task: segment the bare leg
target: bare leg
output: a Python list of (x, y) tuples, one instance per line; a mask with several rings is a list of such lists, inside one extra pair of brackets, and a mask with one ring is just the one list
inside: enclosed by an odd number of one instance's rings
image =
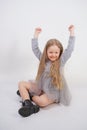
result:
[(23, 81), (19, 82), (19, 86), (18, 84), (19, 88), (19, 91), (21, 96), (23, 100), (30, 99), (29, 95), (29, 91), (30, 85), (31, 83)]
[(19, 91), (21, 96), (23, 100), (23, 104), (21, 105), (23, 105), (18, 111), (19, 114), (24, 117), (30, 116), (31, 114), (36, 113), (40, 110), (39, 106), (33, 104), (30, 99), (29, 94), (29, 90), (31, 86), (31, 83), (29, 82), (22, 81), (20, 82), (19, 83)]
[(50, 100), (47, 96), (46, 94), (42, 94), (41, 96), (33, 96), (32, 100), (38, 105), (41, 107), (44, 107), (55, 102), (55, 101)]

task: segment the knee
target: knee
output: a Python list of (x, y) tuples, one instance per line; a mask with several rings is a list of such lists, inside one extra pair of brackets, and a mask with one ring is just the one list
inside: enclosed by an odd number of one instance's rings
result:
[(39, 102), (39, 106), (42, 107), (46, 107), (48, 104), (45, 102)]
[(37, 104), (41, 107), (45, 107), (48, 106), (48, 102), (45, 101), (41, 101)]
[(48, 103), (47, 101), (43, 99), (43, 100), (39, 98), (41, 97), (38, 96), (34, 96), (32, 99), (35, 103), (41, 107), (45, 107), (49, 104)]
[(23, 86), (24, 82), (22, 81), (21, 80), (18, 84), (18, 86), (19, 90), (23, 88), (24, 84)]

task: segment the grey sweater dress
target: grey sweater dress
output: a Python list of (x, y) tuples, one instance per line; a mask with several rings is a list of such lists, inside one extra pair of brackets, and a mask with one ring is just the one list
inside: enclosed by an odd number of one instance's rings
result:
[[(48, 97), (50, 99), (56, 102), (57, 103), (59, 102), (63, 104), (64, 105), (68, 105), (70, 104), (71, 96), (70, 92), (65, 79), (64, 76), (63, 69), (64, 71), (64, 66), (67, 61), (71, 56), (71, 54), (74, 48), (75, 38), (74, 36), (70, 36), (68, 41), (68, 45), (67, 47), (63, 53), (61, 57), (61, 64), (60, 71), (62, 75), (63, 81), (63, 85), (64, 85), (62, 89), (60, 90), (58, 89), (54, 86), (53, 85), (51, 82), (51, 77), (48, 77), (48, 75), (50, 71), (51, 61), (48, 61), (46, 64), (45, 69), (40, 78), (38, 82), (38, 83), (35, 81), (30, 81), (31, 83), (31, 87), (30, 91), (34, 96), (34, 94), (39, 95), (40, 95), (41, 91), (43, 91)], [(32, 49), (36, 57), (40, 60), (42, 54), (38, 46), (38, 39), (33, 38), (32, 41)]]

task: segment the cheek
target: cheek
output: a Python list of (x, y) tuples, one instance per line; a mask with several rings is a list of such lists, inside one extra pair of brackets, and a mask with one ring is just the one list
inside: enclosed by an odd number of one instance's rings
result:
[(59, 54), (58, 52), (57, 57), (59, 57), (60, 53)]
[(47, 58), (50, 54), (47, 50)]
[(52, 55), (48, 53), (47, 56), (48, 57), (52, 56)]

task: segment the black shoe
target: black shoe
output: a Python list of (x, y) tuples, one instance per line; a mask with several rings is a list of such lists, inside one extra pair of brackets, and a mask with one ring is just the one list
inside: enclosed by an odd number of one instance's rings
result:
[(40, 109), (39, 106), (32, 104), (33, 103), (29, 100), (25, 100), (24, 103), (23, 107), (18, 110), (18, 112), (21, 116), (26, 117), (30, 116), (31, 114), (39, 112)]
[(17, 92), (16, 92), (19, 97), (20, 95), (20, 93), (18, 89)]
[[(16, 92), (18, 96), (21, 96), (19, 90), (16, 91), (18, 92)], [(29, 93), (30, 99), (32, 102), (32, 97), (34, 97), (30, 94), (32, 93)]]

